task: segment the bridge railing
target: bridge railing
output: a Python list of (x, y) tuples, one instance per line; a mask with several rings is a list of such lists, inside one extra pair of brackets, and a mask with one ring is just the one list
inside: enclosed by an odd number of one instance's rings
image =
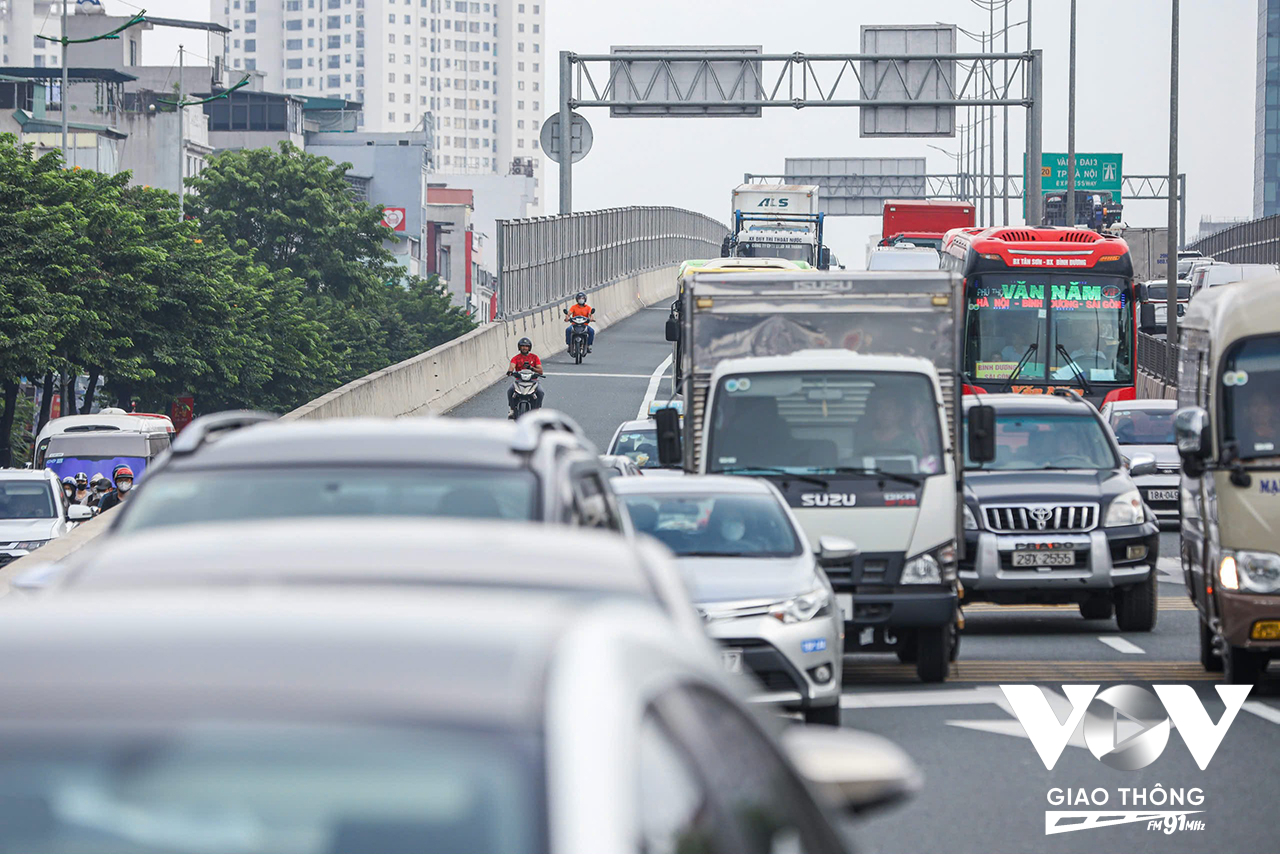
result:
[(1280, 215), (1271, 215), (1230, 226), (1192, 243), (1187, 246), (1217, 260), (1235, 263), (1280, 263)]
[(1139, 332), (1137, 336), (1137, 363), (1139, 370), (1144, 371), (1154, 378), (1173, 385), (1177, 383), (1176, 368), (1176, 353), (1171, 353), (1166, 341), (1163, 337), (1158, 337)]
[(588, 292), (644, 271), (669, 266), (691, 258), (718, 257), (727, 230), (723, 224), (706, 215), (672, 207), (628, 207), (544, 217), (498, 221), (497, 249), (499, 274), (498, 291), (498, 316), (509, 318), (565, 300), (580, 291)]

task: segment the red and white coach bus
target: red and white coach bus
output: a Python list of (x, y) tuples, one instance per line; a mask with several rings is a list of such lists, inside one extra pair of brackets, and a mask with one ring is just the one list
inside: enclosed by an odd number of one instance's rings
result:
[(1049, 393), (1062, 388), (1073, 388), (1099, 407), (1106, 401), (1132, 399), (1135, 395), (1135, 351), (1137, 324), (1132, 261), (1125, 240), (1075, 228), (1047, 227), (954, 228), (945, 234), (941, 267), (964, 276), (965, 306), (962, 371), (967, 391)]

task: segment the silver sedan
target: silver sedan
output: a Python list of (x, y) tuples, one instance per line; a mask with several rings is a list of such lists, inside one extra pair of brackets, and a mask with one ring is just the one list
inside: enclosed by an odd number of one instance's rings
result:
[(853, 544), (833, 537), (824, 538), (817, 555), (775, 487), (759, 479), (724, 476), (689, 476), (677, 479), (630, 478), (613, 481), (614, 490), (630, 514), (637, 532), (651, 534), (674, 552), (710, 636), (720, 643), (724, 667), (731, 672), (749, 671), (763, 686), (758, 700), (802, 710), (807, 722), (839, 725), (844, 640), (842, 615), (821, 562), (837, 563), (853, 559)]

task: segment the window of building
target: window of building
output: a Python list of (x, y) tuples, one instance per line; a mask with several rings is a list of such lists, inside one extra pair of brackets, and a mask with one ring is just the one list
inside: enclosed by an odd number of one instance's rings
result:
[(341, 75), (329, 75), (327, 79), (327, 86), (331, 89), (337, 89), (341, 87)]
[(387, 115), (388, 122), (392, 122), (392, 124), (395, 120), (395, 116), (394, 112), (389, 112)]
[(540, 25), (536, 23), (534, 24), (533, 25), (533, 33), (538, 34), (540, 31)]
[(246, 58), (245, 62), (245, 66), (246, 70), (256, 70), (256, 58)]
[(244, 42), (244, 48), (245, 52), (256, 52), (256, 39), (246, 39)]
[(524, 52), (525, 48), (524, 42), (517, 42), (517, 48), (518, 52)]
[(252, 19), (244, 21), (244, 33), (256, 33), (256, 20)]
[(286, 41), (286, 50), (302, 50), (303, 45), (301, 39), (290, 39)]
[(285, 5), (285, 12), (297, 12), (301, 11), (301, 0), (286, 0)]
[(327, 29), (339, 29), (341, 26), (341, 15), (332, 15), (327, 17), (326, 24)]
[(327, 38), (327, 43), (328, 49), (332, 50), (341, 49), (341, 35), (332, 35)]
[(336, 54), (332, 54), (327, 57), (326, 67), (330, 69), (335, 69), (339, 68), (341, 63), (340, 56)]
[(303, 28), (301, 19), (290, 19), (285, 22), (285, 29), (288, 31), (299, 31)]
[(285, 82), (286, 89), (300, 89), (302, 86), (302, 78), (287, 78)]
[(286, 60), (286, 70), (300, 70), (302, 67), (302, 58), (290, 58)]

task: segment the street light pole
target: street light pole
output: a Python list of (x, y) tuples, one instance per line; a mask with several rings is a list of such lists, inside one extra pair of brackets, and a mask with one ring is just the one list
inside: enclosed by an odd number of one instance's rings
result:
[[(1002, 164), (1003, 225), (1008, 226), (1010, 222), (1010, 204), (1008, 188), (1009, 158), (1009, 132), (1008, 128), (1009, 108), (1003, 106), (1002, 127), (1003, 135), (1002, 146), (1003, 166)], [(1003, 52), (1007, 54), (1009, 50), (1009, 4), (1012, 0), (1006, 0), (1004, 7), (1004, 15)], [(1003, 97), (1007, 98), (1009, 89), (1009, 65), (1006, 61), (1004, 65), (1004, 88)]]
[(62, 152), (65, 167), (70, 166), (68, 159), (68, 143), (69, 109), (68, 97), (69, 75), (67, 64), (68, 53), (67, 34), (67, 12), (66, 8), (67, 0), (61, 0), (61, 89), (60, 98), (62, 114), (61, 118)]
[(1178, 144), (1179, 13), (1179, 0), (1172, 0), (1170, 82), (1170, 112), (1168, 197), (1166, 285), (1167, 324), (1166, 331), (1166, 343), (1167, 353), (1165, 382), (1177, 376), (1168, 366), (1173, 364), (1177, 342), (1177, 264), (1179, 197), (1180, 197), (1177, 168)]
[(185, 107), (183, 103), (183, 96), (184, 45), (180, 45), (178, 55), (179, 74), (178, 79), (178, 103), (176, 107), (178, 123), (178, 187), (177, 185), (179, 221), (180, 225), (184, 219), (184, 190), (185, 168), (184, 119)]
[(1076, 73), (1076, 0), (1071, 0), (1070, 9), (1069, 64), (1068, 138), (1067, 191), (1067, 226), (1072, 226), (1076, 224), (1075, 192), (1076, 180), (1075, 135)]

